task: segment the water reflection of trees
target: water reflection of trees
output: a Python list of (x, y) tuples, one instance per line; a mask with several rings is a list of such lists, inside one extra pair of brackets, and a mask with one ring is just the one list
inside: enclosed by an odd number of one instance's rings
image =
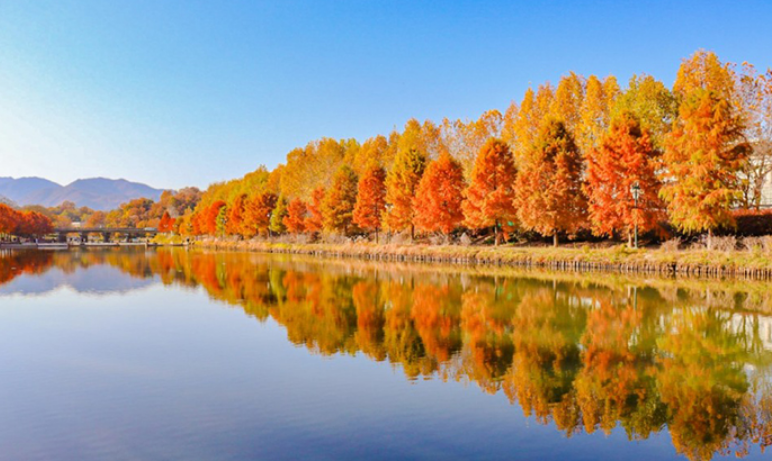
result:
[(52, 264), (53, 259), (51, 253), (37, 252), (13, 252), (0, 250), (0, 285), (5, 284), (24, 274), (40, 274), (46, 271)]
[(401, 369), (409, 379), (436, 378), (473, 383), (487, 393), (502, 393), (540, 423), (551, 423), (567, 435), (623, 428), (630, 439), (645, 439), (667, 427), (677, 451), (692, 459), (708, 459), (717, 453), (745, 454), (752, 446), (772, 446), (772, 382), (770, 318), (762, 315), (771, 309), (767, 287), (725, 283), (720, 290), (714, 281), (638, 281), (608, 276), (597, 282), (591, 277), (538, 273), (510, 277), (495, 271), (490, 275), (469, 268), (435, 269), (429, 267), (338, 261), (320, 264), (311, 260), (272, 258), (255, 254), (215, 253), (160, 250), (156, 252), (103, 252), (2, 254), (0, 284), (24, 273), (40, 273), (53, 266), (67, 271), (106, 263), (136, 277), (158, 277), (166, 284), (204, 288), (209, 296), (237, 307), (262, 322), (270, 318), (286, 329), (289, 340), (318, 354), (362, 354)]

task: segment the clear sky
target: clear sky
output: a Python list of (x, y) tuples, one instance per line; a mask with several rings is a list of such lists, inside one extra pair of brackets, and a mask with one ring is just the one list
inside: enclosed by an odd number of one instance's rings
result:
[(403, 126), (407, 119), (475, 118), (490, 108), (505, 109), (511, 100), (520, 100), (527, 86), (557, 80), (570, 69), (584, 75), (616, 75), (623, 86), (632, 74), (646, 72), (671, 85), (681, 59), (702, 48), (717, 52), (722, 61), (750, 62), (763, 69), (772, 66), (772, 1), (548, 1), (540, 2), (368, 1), (256, 1), (66, 0), (0, 0), (0, 176), (41, 176), (63, 183), (87, 176), (121, 177), (163, 188), (177, 188), (239, 177), (263, 163), (272, 169), (293, 148), (323, 136), (365, 138)]

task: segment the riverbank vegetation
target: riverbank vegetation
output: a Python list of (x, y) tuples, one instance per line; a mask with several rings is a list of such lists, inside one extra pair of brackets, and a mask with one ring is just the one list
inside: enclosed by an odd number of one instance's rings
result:
[[(384, 261), (433, 262), (464, 264), (475, 264), (568, 270), (580, 270), (631, 273), (720, 277), (733, 277), (755, 279), (772, 279), (772, 237), (751, 237), (740, 240), (731, 237), (715, 237), (714, 248), (709, 249), (703, 245), (685, 245), (677, 239), (670, 240), (657, 249), (633, 249), (621, 244), (602, 247), (585, 244), (564, 245), (560, 247), (523, 245), (515, 246), (462, 245), (370, 242), (365, 241), (340, 243), (305, 243), (285, 238), (243, 240), (233, 239), (203, 238), (195, 243), (204, 248), (286, 254), (302, 254), (336, 258), (349, 258)], [(157, 240), (162, 244), (175, 243), (168, 240)], [(169, 239), (165, 235), (158, 239)]]
[[(184, 237), (269, 238), (284, 235), (302, 236), (309, 241), (333, 242), (345, 237), (385, 243), (396, 238), (482, 243), (553, 241), (632, 241), (636, 231), (646, 235), (647, 243), (677, 238), (702, 241), (710, 248), (717, 233), (745, 236), (772, 234), (772, 215), (761, 210), (766, 181), (772, 172), (772, 71), (758, 73), (751, 64), (722, 63), (713, 52), (699, 51), (682, 63), (672, 89), (648, 75), (635, 75), (623, 90), (615, 78), (566, 74), (554, 88), (549, 82), (527, 90), (520, 103), (512, 103), (504, 114), (492, 109), (476, 120), (408, 121), (403, 130), (359, 141), (323, 138), (288, 153), (286, 162), (271, 171), (262, 167), (242, 178), (209, 186), (197, 206), (175, 219), (171, 229)], [(752, 231), (741, 226), (748, 219), (757, 223)]]

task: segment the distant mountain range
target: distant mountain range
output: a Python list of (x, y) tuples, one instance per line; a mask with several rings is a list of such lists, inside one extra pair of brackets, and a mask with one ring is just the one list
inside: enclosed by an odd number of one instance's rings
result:
[(147, 198), (157, 201), (160, 197), (162, 190), (153, 188), (144, 184), (132, 182), (122, 179), (117, 180), (102, 178), (81, 179), (65, 186), (56, 183), (42, 178), (32, 177), (14, 179), (9, 177), (0, 177), (0, 196), (21, 206), (30, 205), (40, 205), (48, 207), (56, 206), (66, 201), (71, 201), (79, 207), (85, 206), (97, 210), (105, 211), (118, 208), (121, 204), (137, 198)]

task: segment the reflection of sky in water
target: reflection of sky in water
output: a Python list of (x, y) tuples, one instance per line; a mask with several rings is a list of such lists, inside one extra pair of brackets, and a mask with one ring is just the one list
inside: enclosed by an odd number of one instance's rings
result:
[[(566, 439), (552, 427), (531, 423), (500, 394), (491, 396), (457, 383), (437, 380), (409, 382), (385, 363), (373, 362), (359, 355), (322, 358), (287, 342), (284, 330), (271, 321), (261, 324), (237, 311), (212, 304), (204, 294), (155, 287), (123, 296), (89, 298), (65, 288), (55, 291), (55, 296), (20, 299), (0, 309), (0, 369), (4, 370), (0, 403), (0, 459), (51, 460), (126, 459), (242, 460), (247, 459), (432, 459), (455, 460), (482, 459), (596, 459), (600, 456), (613, 457), (626, 443), (623, 431)], [(667, 435), (659, 435), (625, 455), (625, 459), (665, 459), (673, 454)]]
[(61, 287), (69, 287), (78, 292), (97, 295), (102, 295), (112, 293), (123, 293), (134, 290), (146, 288), (159, 281), (156, 275), (151, 278), (143, 279), (129, 276), (118, 268), (104, 265), (85, 268), (78, 268), (71, 272), (66, 272), (54, 266), (42, 274), (22, 274), (4, 285), (0, 285), (0, 297), (15, 294), (23, 294), (27, 295), (44, 294)]

